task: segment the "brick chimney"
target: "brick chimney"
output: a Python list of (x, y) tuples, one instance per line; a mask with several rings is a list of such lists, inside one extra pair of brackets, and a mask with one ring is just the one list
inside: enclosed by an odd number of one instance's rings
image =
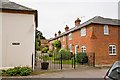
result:
[(59, 37), (61, 35), (61, 31), (59, 29), (58, 33)]
[(81, 20), (79, 18), (78, 17), (76, 21), (75, 19), (75, 27), (81, 26), (80, 25)]
[(66, 25), (65, 29), (66, 33), (69, 29), (68, 25)]
[(57, 37), (57, 34), (55, 32), (55, 37)]

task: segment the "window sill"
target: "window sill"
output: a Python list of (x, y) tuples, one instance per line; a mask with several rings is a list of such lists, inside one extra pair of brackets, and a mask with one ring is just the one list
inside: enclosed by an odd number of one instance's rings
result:
[(116, 56), (118, 54), (108, 54), (111, 56)]
[(110, 34), (105, 34), (103, 35), (108, 36)]

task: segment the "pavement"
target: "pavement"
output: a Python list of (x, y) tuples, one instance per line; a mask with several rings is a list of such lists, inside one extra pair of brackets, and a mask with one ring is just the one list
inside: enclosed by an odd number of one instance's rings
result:
[(58, 72), (52, 73), (44, 74), (33, 76), (31, 77), (36, 78), (104, 78), (105, 75), (108, 70), (109, 69), (87, 69), (83, 70), (79, 69), (74, 69), (76, 70), (70, 70)]
[(61, 70), (53, 72), (46, 72), (42, 74), (34, 75), (26, 76), (20, 77), (22, 76), (18, 77), (11, 77), (14, 78), (104, 78), (105, 75), (108, 70), (108, 68), (88, 68), (84, 67), (86, 68), (82, 67), (84, 68), (75, 69), (65, 70)]

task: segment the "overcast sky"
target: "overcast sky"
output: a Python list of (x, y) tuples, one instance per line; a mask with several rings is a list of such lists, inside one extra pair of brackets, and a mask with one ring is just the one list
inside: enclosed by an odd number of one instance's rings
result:
[(39, 19), (38, 26), (38, 30), (40, 30), (47, 39), (48, 39), (55, 36), (53, 35), (60, 30), (62, 31), (60, 32), (64, 32), (65, 25), (67, 25), (71, 28), (74, 27), (74, 22), (78, 17), (82, 20), (81, 24), (82, 23), (95, 16), (100, 16), (104, 17), (117, 19), (118, 17), (118, 1), (120, 0), (9, 0), (20, 4), (31, 8), (39, 10), (38, 11), (38, 21)]

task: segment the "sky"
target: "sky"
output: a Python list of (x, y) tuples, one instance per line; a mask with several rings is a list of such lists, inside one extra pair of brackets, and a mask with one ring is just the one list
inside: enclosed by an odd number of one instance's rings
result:
[(53, 38), (55, 33), (58, 33), (59, 29), (62, 32), (66, 31), (64, 29), (67, 24), (69, 26), (69, 28), (73, 28), (75, 26), (74, 21), (78, 18), (82, 19), (81, 20), (81, 24), (86, 21), (96, 16), (100, 16), (102, 17), (109, 18), (118, 19), (118, 1), (120, 0), (9, 0), (17, 3), (31, 8), (34, 9), (38, 10), (38, 28), (36, 29), (40, 30), (47, 39), (52, 38)]

